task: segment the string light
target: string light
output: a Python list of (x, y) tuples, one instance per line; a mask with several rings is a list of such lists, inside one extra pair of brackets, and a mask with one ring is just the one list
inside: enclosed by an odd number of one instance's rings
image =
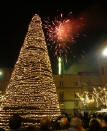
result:
[(100, 88), (102, 87), (97, 87), (99, 88), (93, 88), (93, 91), (92, 92), (84, 91), (81, 95), (80, 93), (76, 93), (76, 95), (77, 95), (84, 106), (89, 106), (90, 104), (94, 104), (94, 106), (98, 108), (101, 107), (107, 107), (107, 89), (104, 87)]
[(27, 126), (31, 124), (38, 126), (39, 124), (40, 119), (44, 116), (50, 116), (54, 119), (61, 114), (60, 113), (60, 112), (58, 100), (56, 92), (56, 88), (52, 77), (52, 71), (47, 48), (45, 41), (44, 34), (42, 29), (42, 25), (40, 17), (39, 17), (36, 13), (34, 17), (33, 17), (28, 29), (27, 35), (26, 36), (17, 61), (8, 86), (3, 102), (1, 106), (0, 113), (0, 126), (4, 127), (4, 129), (8, 129), (8, 120), (10, 116), (14, 113), (18, 113), (21, 117), (22, 116), (25, 121), (23, 126)]

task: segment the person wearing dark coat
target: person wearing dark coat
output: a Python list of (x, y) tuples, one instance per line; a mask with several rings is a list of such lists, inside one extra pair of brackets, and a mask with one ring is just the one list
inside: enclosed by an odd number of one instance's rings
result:
[(102, 120), (101, 124), (102, 122), (102, 127), (100, 131), (107, 131), (107, 114), (103, 116)]
[(89, 124), (89, 128), (85, 131), (100, 131), (101, 129), (101, 125), (98, 120), (94, 118), (95, 119), (90, 120)]
[(41, 121), (40, 122), (40, 127), (39, 131), (52, 131), (51, 124), (51, 122), (49, 118), (47, 117), (43, 117)]
[(22, 119), (18, 114), (14, 114), (10, 117), (9, 122), (10, 131), (24, 131), (26, 129), (21, 127), (22, 125)]

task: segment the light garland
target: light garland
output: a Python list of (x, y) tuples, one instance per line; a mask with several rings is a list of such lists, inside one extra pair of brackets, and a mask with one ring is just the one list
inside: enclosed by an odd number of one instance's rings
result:
[(106, 107), (107, 109), (107, 89), (104, 87), (100, 87), (96, 88), (93, 88), (93, 91), (91, 92), (85, 91), (80, 94), (81, 93), (76, 93), (76, 94), (79, 98), (83, 105), (88, 107), (90, 104), (95, 104), (93, 105), (97, 108)]
[(26, 126), (30, 125), (28, 124), (33, 124), (38, 126), (39, 124), (40, 119), (44, 116), (50, 116), (54, 119), (61, 114), (60, 113), (60, 112), (58, 100), (56, 92), (56, 88), (54, 82), (53, 83), (52, 71), (47, 48), (45, 41), (44, 34), (42, 29), (42, 25), (40, 17), (39, 17), (36, 13), (34, 17), (33, 17), (28, 29), (28, 30), (24, 43), (22, 47), (17, 61), (13, 72), (5, 95), (4, 100), (1, 106), (0, 117), (0, 127), (4, 127), (6, 130), (8, 127), (8, 120), (10, 116), (14, 113), (18, 113), (20, 115), (24, 118), (26, 122), (23, 124)]

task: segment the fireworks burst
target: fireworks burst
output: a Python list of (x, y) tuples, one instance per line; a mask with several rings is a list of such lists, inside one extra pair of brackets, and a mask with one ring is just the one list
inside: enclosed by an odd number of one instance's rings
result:
[(53, 21), (47, 20), (43, 26), (46, 31), (46, 36), (48, 43), (52, 43), (48, 45), (52, 47), (53, 48), (54, 46), (55, 50), (55, 54), (56, 56), (60, 56), (62, 54), (66, 54), (70, 49), (71, 45), (75, 42), (76, 38), (78, 38), (84, 26), (84, 18), (80, 17), (74, 19), (72, 16), (72, 13), (71, 12), (67, 15), (60, 14), (59, 16), (55, 17), (55, 19)]

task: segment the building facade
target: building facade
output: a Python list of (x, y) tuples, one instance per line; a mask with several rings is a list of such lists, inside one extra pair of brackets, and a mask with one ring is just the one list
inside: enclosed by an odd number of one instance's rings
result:
[[(61, 110), (71, 114), (74, 113), (75, 110), (79, 110), (84, 109), (84, 104), (83, 106), (76, 94), (77, 92), (81, 94), (82, 92), (87, 91), (92, 92), (93, 88), (95, 88), (99, 86), (101, 86), (101, 82), (99, 77), (98, 74), (91, 73), (87, 73), (83, 72), (85, 73), (82, 72), (77, 75), (54, 75), (53, 78), (54, 76), (54, 81), (56, 85), (57, 89), (58, 96)], [(95, 108), (93, 107), (95, 106), (91, 107), (91, 110)]]

